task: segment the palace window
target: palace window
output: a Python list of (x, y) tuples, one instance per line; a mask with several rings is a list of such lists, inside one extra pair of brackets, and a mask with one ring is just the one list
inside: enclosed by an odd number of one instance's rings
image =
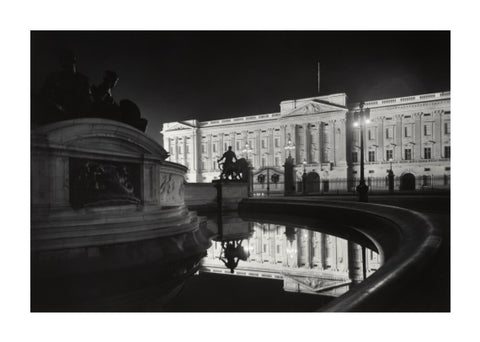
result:
[(405, 126), (404, 129), (404, 137), (411, 137), (412, 133), (412, 131), (411, 126)]
[(189, 145), (187, 145), (189, 144), (185, 145), (185, 152), (186, 154), (189, 153)]
[(278, 137), (274, 139), (275, 143), (274, 143), (276, 148), (278, 148), (280, 145), (279, 138)]
[(205, 144), (202, 144), (201, 147), (201, 152), (204, 153), (206, 152), (206, 148)]
[(358, 152), (352, 152), (352, 162), (354, 163), (358, 163)]
[(444, 158), (450, 158), (450, 146), (444, 146)]
[(216, 146), (217, 146), (215, 142), (213, 145), (212, 143), (212, 150), (215, 154), (216, 150)]
[(424, 147), (424, 159), (431, 159), (431, 149), (430, 147), (426, 147), (425, 149)]
[(280, 166), (280, 161), (279, 157), (275, 157), (275, 166)]
[(266, 139), (262, 139), (261, 143), (262, 149), (265, 149), (267, 144), (267, 143)]
[(227, 151), (228, 149), (228, 143), (224, 143), (224, 151)]
[(425, 124), (424, 127), (424, 135), (427, 136), (431, 136), (432, 134), (432, 126), (429, 122), (429, 124)]
[(375, 140), (375, 130), (373, 129), (369, 129), (368, 132), (368, 140)]
[(450, 134), (450, 122), (445, 122), (444, 125), (444, 134)]
[(262, 167), (265, 167), (266, 165), (266, 161), (265, 157), (262, 157)]
[(236, 141), (236, 147), (237, 153), (240, 149), (240, 141)]
[(386, 160), (389, 161), (391, 159), (393, 159), (393, 150), (386, 150)]
[(181, 146), (178, 146), (178, 153), (179, 155), (182, 154), (182, 150)]
[(392, 127), (388, 127), (387, 129), (386, 127), (386, 139), (392, 139), (393, 137), (393, 129)]
[(411, 160), (412, 158), (411, 149), (405, 149), (405, 160)]
[(369, 151), (368, 154), (368, 161), (370, 162), (374, 162), (375, 160), (375, 151)]

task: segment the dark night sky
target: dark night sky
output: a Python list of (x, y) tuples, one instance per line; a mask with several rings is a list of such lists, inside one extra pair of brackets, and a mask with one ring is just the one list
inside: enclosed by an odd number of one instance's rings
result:
[(115, 70), (121, 79), (113, 92), (116, 101), (126, 98), (135, 101), (149, 122), (147, 133), (159, 141), (162, 123), (190, 119), (207, 120), (244, 115), (251, 115), (278, 111), (281, 100), (315, 96), (317, 87), (317, 61), (321, 62), (321, 94), (345, 92), (351, 101), (376, 99), (450, 90), (450, 33), (446, 31), (369, 31), (286, 31), (159, 31), (153, 32), (131, 31), (103, 31), (35, 32), (31, 33), (31, 60), (32, 92), (38, 91), (48, 73), (58, 70), (58, 52), (66, 48), (72, 49), (77, 57), (77, 70), (87, 75), (92, 83), (99, 84), (106, 69)]

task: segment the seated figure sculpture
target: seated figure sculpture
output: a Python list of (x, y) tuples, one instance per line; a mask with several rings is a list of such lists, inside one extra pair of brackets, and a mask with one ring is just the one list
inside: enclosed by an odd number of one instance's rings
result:
[(75, 57), (71, 51), (66, 51), (61, 54), (60, 59), (61, 70), (50, 74), (47, 78), (39, 94), (33, 97), (32, 102), (32, 124), (42, 124), (81, 117), (89, 116), (91, 112), (91, 108), (93, 100), (91, 96), (90, 87), (88, 78), (77, 70)]
[(100, 114), (104, 117), (123, 122), (132, 126), (144, 132), (147, 124), (147, 120), (141, 117), (140, 111), (137, 105), (133, 102), (127, 99), (123, 99), (117, 104), (113, 98), (112, 93), (112, 89), (117, 85), (119, 78), (117, 74), (113, 71), (107, 70), (105, 72), (103, 81), (99, 86), (92, 85), (91, 90), (94, 101), (94, 110), (96, 115)]
[(97, 86), (89, 84), (87, 77), (76, 70), (76, 59), (71, 51), (67, 51), (59, 58), (62, 70), (49, 75), (40, 93), (32, 98), (32, 125), (41, 125), (64, 120), (87, 117), (99, 117), (123, 122), (145, 132), (148, 121), (142, 117), (138, 106), (128, 99), (124, 99), (117, 103), (112, 96), (112, 90), (118, 82), (119, 78), (115, 72), (109, 70), (105, 72), (103, 82)]

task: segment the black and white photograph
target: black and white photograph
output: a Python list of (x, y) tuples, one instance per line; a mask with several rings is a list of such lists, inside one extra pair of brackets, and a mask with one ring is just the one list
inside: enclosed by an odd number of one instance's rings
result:
[[(339, 340), (382, 338), (395, 341), (460, 337), (456, 332), (474, 328), (463, 306), (476, 307), (475, 235), (476, 215), (475, 110), (478, 44), (474, 43), (474, 21), (448, 22), (444, 18), (458, 19), (458, 6), (435, 3), (380, 7), (378, 2), (314, 5), (310, 3), (246, 6), (199, 3), (143, 5), (142, 0), (122, 13), (123, 4), (95, 7), (88, 1), (71, 6), (34, 6), (28, 9), (36, 14), (4, 30), (6, 40), (4, 68), (15, 77), (4, 81), (5, 94), (15, 93), (4, 113), (4, 195), (8, 214), (2, 258), (5, 264), (4, 301), (7, 315), (24, 317), (24, 327), (18, 321), (9, 325), (7, 339), (63, 341), (178, 339), (208, 340), (217, 338), (290, 340), (324, 338)], [(463, 311), (469, 319), (457, 319)]]
[(253, 312), (368, 311), (446, 312), (450, 311), (449, 234), (451, 130), (450, 87), (450, 31), (31, 31), (32, 90), (31, 135), (32, 172), (31, 229), (32, 311), (37, 312), (166, 312)]

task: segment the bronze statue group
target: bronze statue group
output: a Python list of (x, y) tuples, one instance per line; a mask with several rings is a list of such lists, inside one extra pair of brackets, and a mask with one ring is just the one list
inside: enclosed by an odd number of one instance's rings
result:
[(120, 79), (114, 71), (105, 71), (102, 83), (98, 85), (90, 85), (87, 77), (76, 70), (76, 58), (71, 51), (65, 51), (60, 57), (61, 70), (50, 74), (40, 92), (34, 95), (32, 101), (32, 125), (36, 126), (64, 120), (89, 117), (104, 118), (122, 122), (145, 132), (147, 124), (147, 120), (143, 118), (137, 105), (128, 99), (124, 99), (117, 103), (113, 98), (112, 91)]

